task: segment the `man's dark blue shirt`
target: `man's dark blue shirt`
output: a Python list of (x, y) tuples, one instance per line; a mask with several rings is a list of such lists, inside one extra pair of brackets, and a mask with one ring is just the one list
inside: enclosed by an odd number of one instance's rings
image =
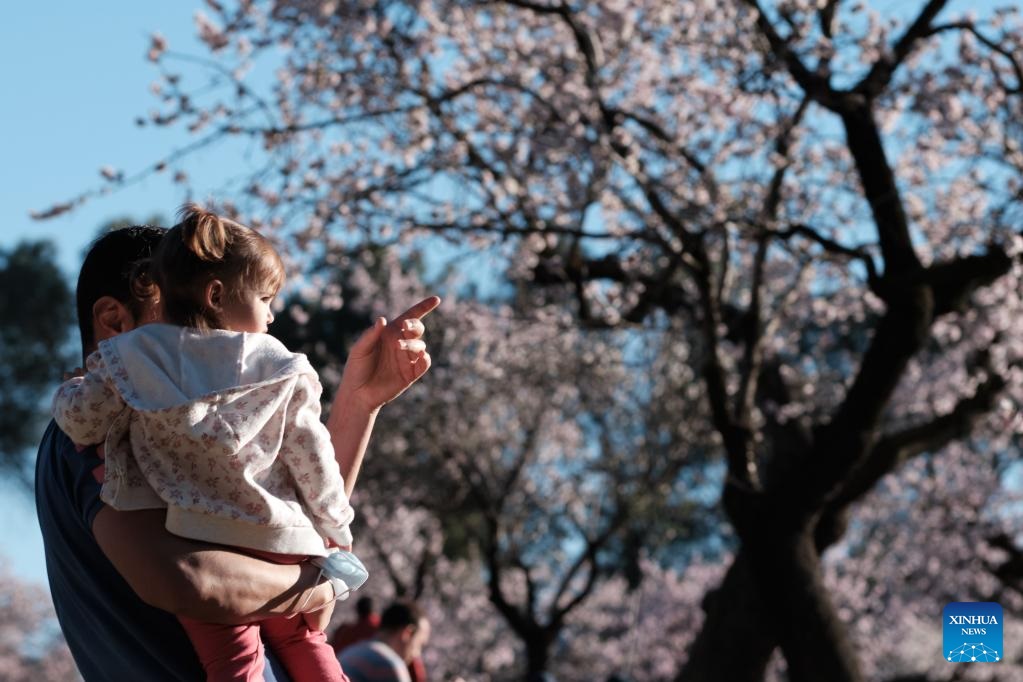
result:
[[(161, 682), (203, 681), (205, 676), (190, 643), (175, 616), (143, 603), (102, 552), (92, 533), (93, 520), (103, 505), (99, 495), (102, 483), (103, 461), (94, 446), (79, 451), (52, 420), (43, 437), (37, 457), (35, 487), (37, 512), (44, 541), (49, 586), (59, 622), (77, 665), (86, 682), (134, 680)], [(275, 678), (270, 664), (265, 667), (264, 678), (268, 681), (285, 678), (281, 673)]]

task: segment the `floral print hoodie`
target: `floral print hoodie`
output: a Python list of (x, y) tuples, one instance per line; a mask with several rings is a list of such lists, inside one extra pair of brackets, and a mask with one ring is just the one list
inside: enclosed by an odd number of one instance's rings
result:
[(306, 357), (289, 351), (271, 335), (218, 330), (204, 331), (162, 324), (150, 324), (100, 343), (99, 349), (87, 358), (87, 373), (63, 383), (55, 395), (52, 412), (60, 428), (78, 445), (102, 444), (105, 451), (105, 475), (101, 497), (119, 511), (167, 507), (167, 530), (183, 537), (282, 554), (327, 555), (331, 546), (351, 546), (350, 524), (353, 518), (328, 431), (320, 420), (321, 385)]

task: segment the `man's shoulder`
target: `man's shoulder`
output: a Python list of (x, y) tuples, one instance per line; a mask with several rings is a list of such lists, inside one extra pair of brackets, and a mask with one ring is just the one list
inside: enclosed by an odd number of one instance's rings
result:
[(74, 447), (70, 439), (66, 436), (53, 419), (51, 419), (48, 424), (40, 441), (39, 452), (40, 456), (58, 454), (62, 454), (65, 449)]

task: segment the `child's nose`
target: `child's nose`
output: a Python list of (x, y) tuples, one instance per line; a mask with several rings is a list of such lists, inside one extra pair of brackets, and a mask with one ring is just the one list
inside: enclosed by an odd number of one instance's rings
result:
[(268, 310), (267, 317), (267, 324), (269, 324), (273, 323), (274, 319), (275, 319), (272, 311)]

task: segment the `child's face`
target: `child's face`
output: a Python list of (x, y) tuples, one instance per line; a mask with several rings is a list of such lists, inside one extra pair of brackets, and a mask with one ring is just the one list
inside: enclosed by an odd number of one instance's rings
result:
[(255, 290), (246, 292), (242, 299), (232, 299), (223, 306), (221, 317), (225, 330), (258, 333), (266, 333), (269, 324), (275, 320), (270, 307), (275, 296), (275, 292)]

